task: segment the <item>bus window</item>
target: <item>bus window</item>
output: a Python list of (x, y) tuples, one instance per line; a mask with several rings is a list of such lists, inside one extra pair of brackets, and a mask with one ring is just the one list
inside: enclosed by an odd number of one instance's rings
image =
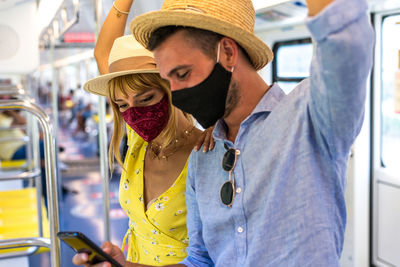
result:
[(388, 170), (393, 170), (398, 172), (400, 169), (400, 165), (398, 164), (400, 156), (400, 110), (396, 110), (395, 101), (395, 76), (396, 72), (400, 72), (399, 52), (400, 50), (400, 39), (398, 38), (400, 31), (400, 15), (392, 15), (384, 18), (382, 25), (382, 45), (381, 88), (381, 103), (380, 107), (381, 117), (381, 161), (382, 167), (388, 168)]
[(305, 39), (299, 39), (274, 43), (273, 49), (275, 56), (275, 60), (273, 61), (272, 80), (277, 83), (285, 92), (287, 95), (300, 81), (309, 76), (309, 71), (313, 50), (310, 37)]

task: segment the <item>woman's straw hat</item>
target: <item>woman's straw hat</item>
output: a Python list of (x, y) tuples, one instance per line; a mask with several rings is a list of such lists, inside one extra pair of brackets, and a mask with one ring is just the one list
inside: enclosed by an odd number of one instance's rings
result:
[(161, 10), (147, 13), (139, 16), (133, 19), (130, 24), (130, 28), (134, 36), (142, 45), (146, 47), (152, 32), (161, 27), (166, 26), (188, 26), (211, 31), (233, 39), (245, 49), (254, 67), (258, 70), (262, 68), (273, 59), (273, 54), (270, 48), (254, 34), (255, 12), (251, 0), (165, 0)]
[(132, 35), (128, 35), (116, 39), (110, 52), (109, 61), (109, 73), (90, 80), (84, 84), (84, 89), (89, 92), (107, 97), (108, 83), (113, 78), (129, 74), (142, 73), (159, 73), (152, 53), (146, 49), (135, 40)]

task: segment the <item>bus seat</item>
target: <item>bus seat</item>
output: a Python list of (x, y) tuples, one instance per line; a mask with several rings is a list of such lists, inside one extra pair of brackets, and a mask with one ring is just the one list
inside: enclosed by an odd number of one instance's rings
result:
[[(108, 114), (106, 114), (105, 119), (106, 123), (108, 123), (112, 122), (113, 118), (112, 115)], [(97, 123), (99, 122), (99, 118), (98, 114), (94, 114), (92, 117), (95, 122)]]
[[(5, 191), (0, 191), (0, 240), (20, 238), (24, 238), (39, 237), (39, 232), (38, 228), (39, 226), (37, 210), (37, 197), (36, 188), (24, 188), (24, 189)], [(46, 210), (43, 199), (41, 202), (42, 210), (42, 221), (43, 237), (49, 237), (49, 224)], [(16, 248), (14, 249), (8, 249), (0, 250), (0, 255), (18, 252), (28, 251), (30, 248)], [(35, 253), (49, 252), (49, 248), (40, 248)]]
[(26, 167), (27, 162), (26, 159), (23, 159), (19, 160), (1, 160), (0, 163), (0, 168), (4, 169), (13, 168), (21, 168)]

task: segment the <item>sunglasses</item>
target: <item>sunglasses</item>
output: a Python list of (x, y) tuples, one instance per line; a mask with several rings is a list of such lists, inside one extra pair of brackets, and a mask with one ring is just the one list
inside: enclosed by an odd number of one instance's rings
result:
[(222, 185), (220, 191), (220, 197), (223, 204), (229, 207), (232, 207), (233, 202), (235, 194), (235, 186), (234, 175), (233, 171), (235, 167), (237, 159), (237, 157), (240, 153), (240, 151), (232, 148), (228, 149), (225, 145), (226, 150), (227, 149), (222, 160), (222, 168), (229, 173), (229, 180)]

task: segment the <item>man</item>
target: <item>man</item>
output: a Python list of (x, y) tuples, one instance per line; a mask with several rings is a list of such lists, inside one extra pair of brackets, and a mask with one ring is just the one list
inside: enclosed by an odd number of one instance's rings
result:
[[(308, 0), (309, 17), (306, 22), (316, 45), (309, 78), (300, 83), (288, 96), (276, 85), (267, 85), (256, 72), (273, 59), (270, 49), (253, 34), (254, 10), (250, 0), (166, 0), (161, 10), (140, 16), (132, 21), (131, 28), (137, 40), (153, 51), (161, 76), (169, 81), (175, 106), (192, 114), (202, 126), (207, 127), (217, 122), (214, 132), (216, 143), (214, 150), (206, 154), (199, 152), (192, 153), (188, 173), (186, 198), (188, 213), (187, 218), (189, 238), (188, 257), (181, 263), (185, 266), (338, 266), (343, 244), (346, 219), (346, 212), (344, 196), (347, 162), (350, 148), (360, 130), (363, 119), (367, 79), (372, 63), (373, 34), (368, 20), (366, 0)], [(120, 250), (107, 244), (106, 251), (121, 257)]]

